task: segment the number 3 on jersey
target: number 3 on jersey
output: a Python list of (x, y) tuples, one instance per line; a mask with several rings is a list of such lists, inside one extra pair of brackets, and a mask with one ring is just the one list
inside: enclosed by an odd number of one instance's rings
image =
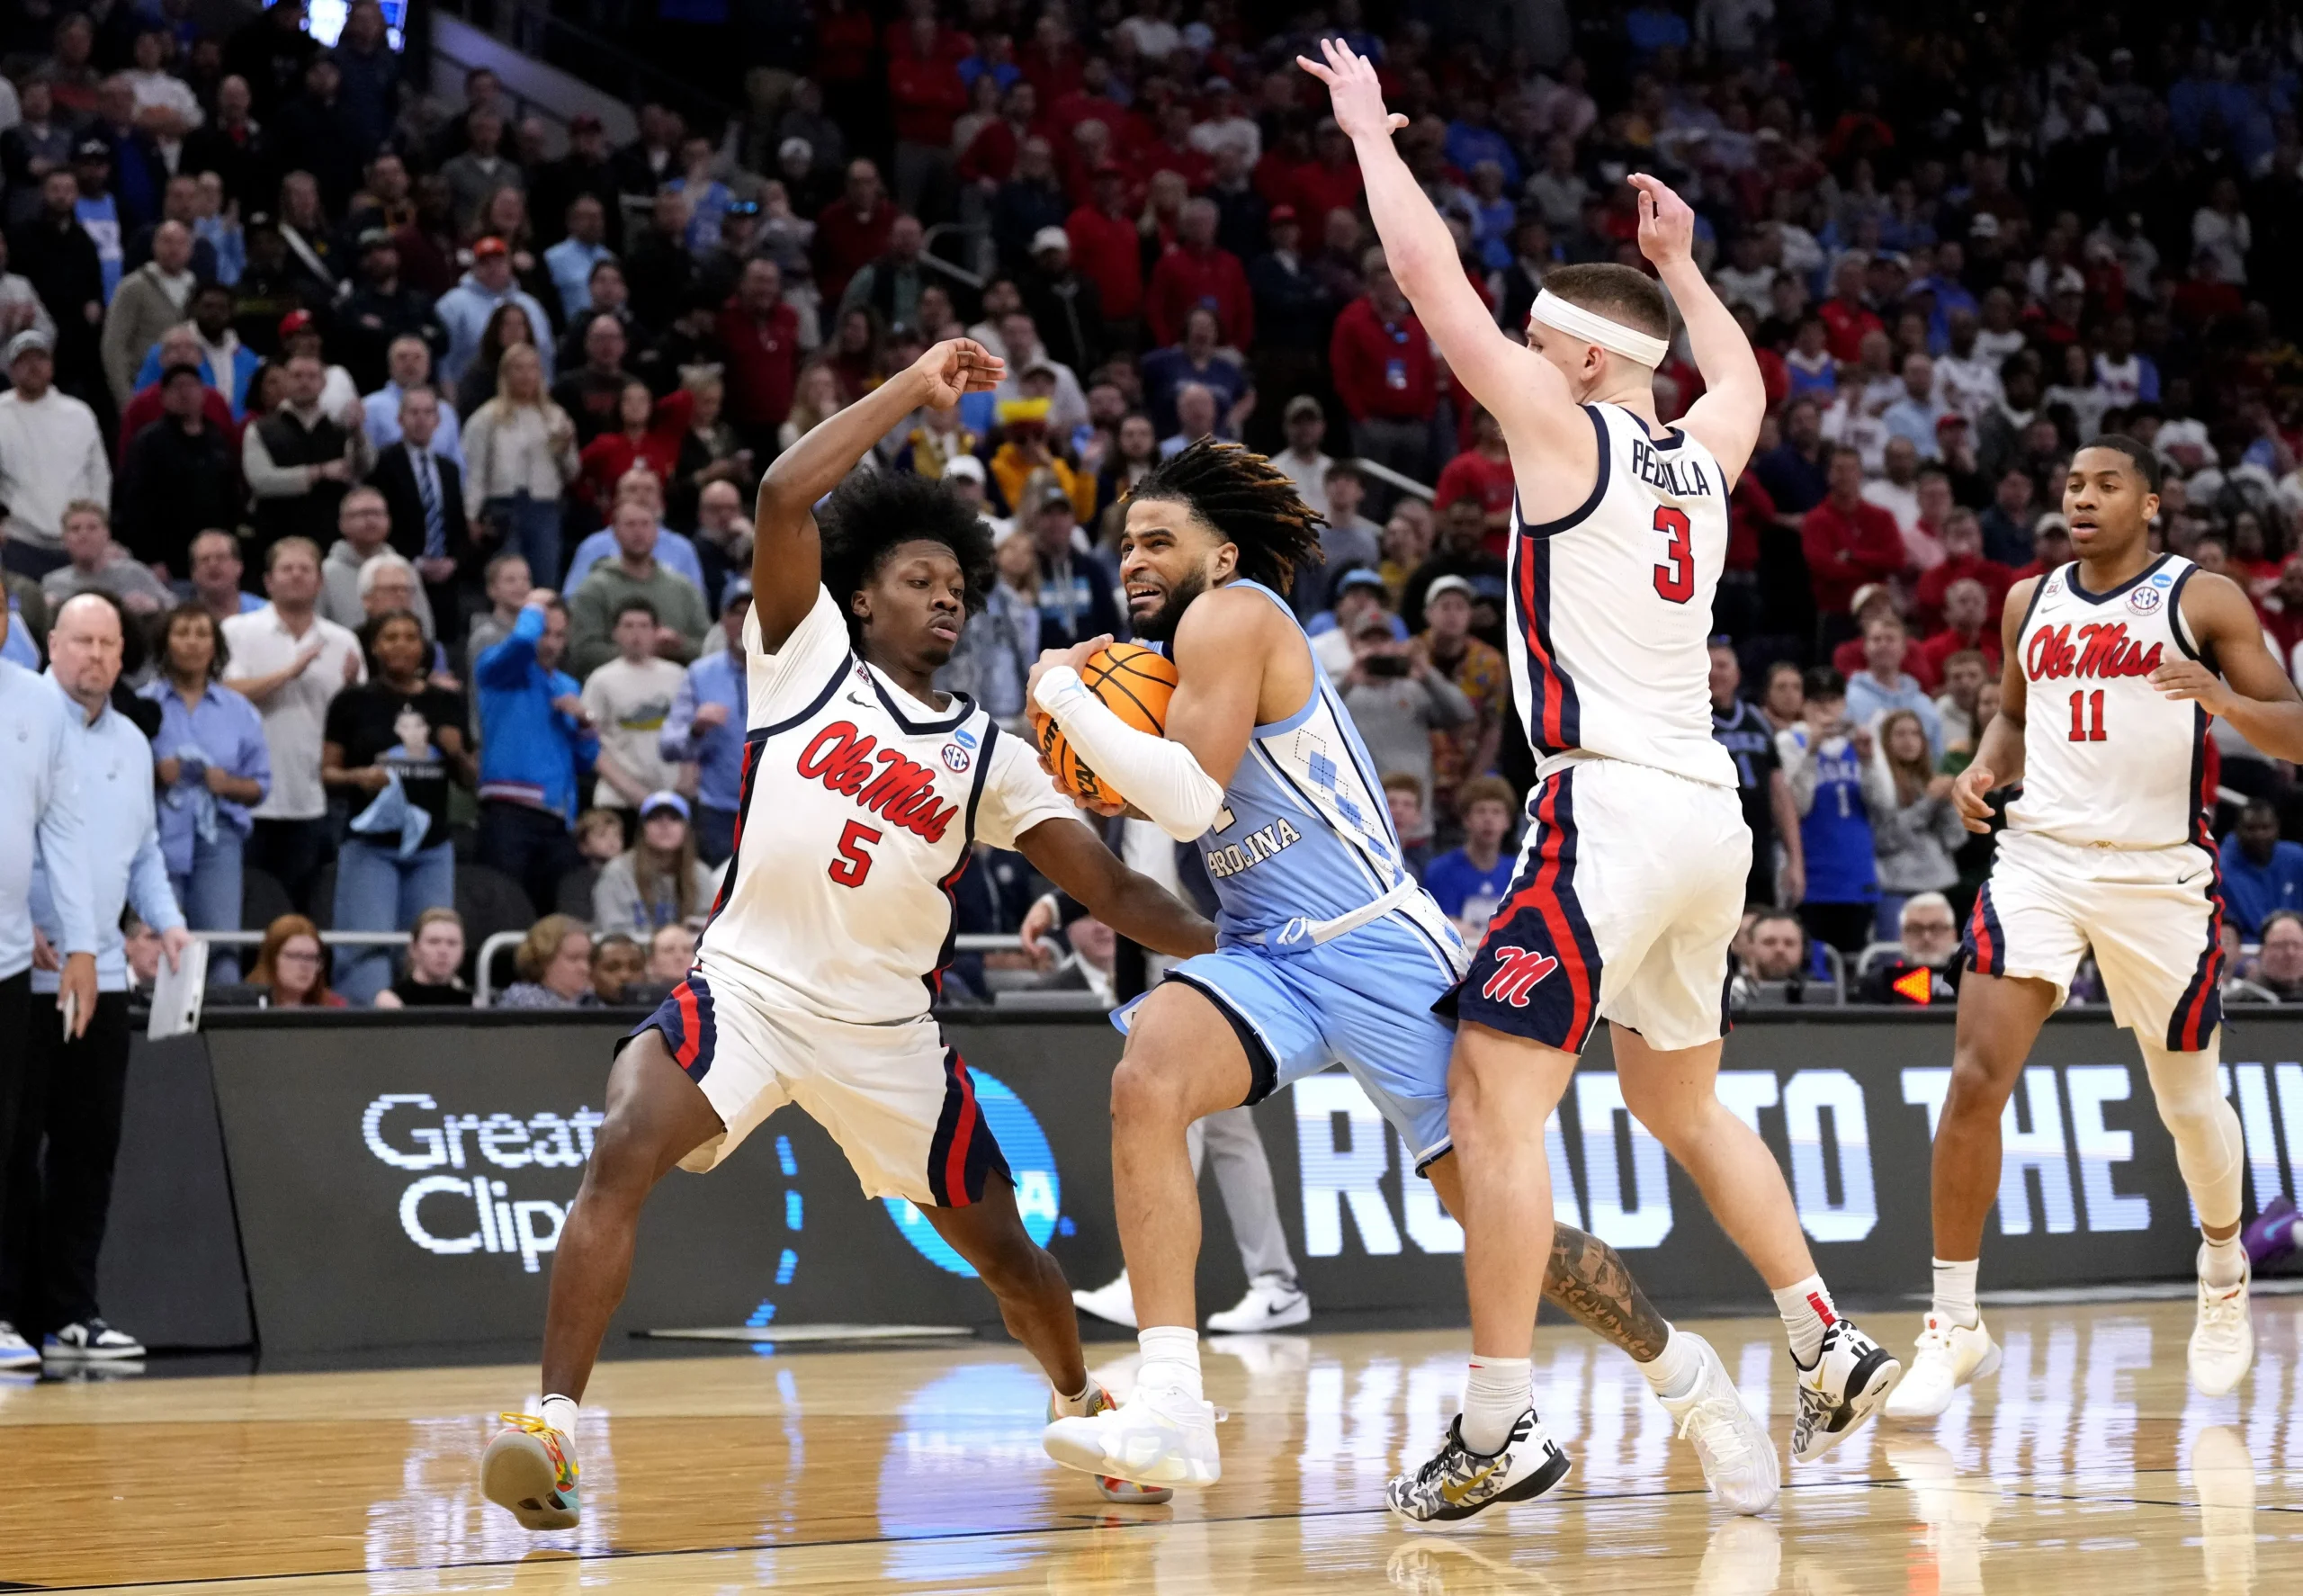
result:
[(839, 856), (827, 868), (828, 876), (836, 883), (847, 888), (858, 887), (869, 874), (874, 860), (865, 848), (882, 840), (883, 833), (859, 821), (850, 820), (846, 826), (837, 846)]
[(2070, 696), (2071, 723), (2068, 740), (2074, 742), (2106, 740), (2103, 719), (2104, 691), (2099, 688), (2091, 693), (2074, 690)]
[(1658, 563), (1653, 569), (1654, 587), (1659, 596), (1671, 603), (1683, 605), (1691, 599), (1695, 586), (1689, 518), (1683, 511), (1665, 505), (1655, 511), (1653, 527), (1665, 535), (1667, 563)]

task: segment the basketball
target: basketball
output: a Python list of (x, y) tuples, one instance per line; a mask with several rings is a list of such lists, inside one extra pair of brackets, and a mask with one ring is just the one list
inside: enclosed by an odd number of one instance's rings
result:
[[(1114, 643), (1092, 655), (1080, 673), (1085, 686), (1127, 725), (1155, 736), (1163, 735), (1167, 710), (1178, 680), (1174, 666), (1163, 656), (1139, 644)], [(1093, 803), (1122, 802), (1125, 800), (1079, 759), (1054, 721), (1034, 704), (1029, 714), (1035, 740), (1062, 790)]]

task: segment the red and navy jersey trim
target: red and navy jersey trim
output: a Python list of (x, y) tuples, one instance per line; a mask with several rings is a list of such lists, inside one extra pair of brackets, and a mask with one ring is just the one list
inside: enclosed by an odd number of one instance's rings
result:
[(1542, 539), (1528, 539), (1517, 549), (1517, 607), (1527, 654), (1528, 702), (1522, 710), (1530, 743), (1537, 757), (1580, 747), (1580, 704), (1573, 678), (1558, 661), (1553, 637), (1552, 613), (1551, 545)]
[(995, 1172), (1012, 1188), (1013, 1176), (983, 1116), (969, 1071), (955, 1049), (947, 1048), (945, 1057), (945, 1095), (928, 1152), (927, 1176), (935, 1206), (964, 1207), (981, 1199), (987, 1175)]
[(1577, 844), (1573, 768), (1556, 773), (1541, 784), (1532, 808), (1537, 839), (1460, 983), (1434, 1003), (1432, 1012), (1449, 1022), (1470, 1021), (1570, 1053), (1580, 1053), (1597, 1020), (1603, 965), (1575, 886)]
[(1963, 936), (1962, 954), (1967, 969), (1990, 976), (2004, 976), (2006, 964), (2005, 937), (1991, 897), (1990, 884), (1988, 881), (1979, 889)]
[(617, 1043), (616, 1052), (651, 1028), (661, 1033), (676, 1063), (694, 1080), (700, 1082), (710, 1073), (716, 1052), (716, 1021), (713, 999), (704, 978), (694, 973), (676, 987), (647, 1018)]
[[(976, 816), (999, 731), (996, 724), (987, 718), (983, 723), (981, 746), (976, 750), (974, 770), (964, 810), (964, 828), (960, 850), (952, 868), (936, 883), (946, 904), (947, 929), (933, 968), (922, 977), (932, 1000), (940, 1000), (943, 973), (955, 958), (958, 914), (955, 888), (972, 862)], [(956, 722), (950, 730), (958, 731)]]
[(1602, 415), (1594, 404), (1582, 407), (1591, 422), (1596, 435), (1598, 457), (1594, 485), (1585, 501), (1569, 514), (1547, 523), (1529, 523), (1525, 516), (1515, 490), (1513, 511), (1520, 537), (1540, 541), (1573, 529), (1592, 516), (1606, 496), (1611, 479), (1612, 452), (1610, 436)]
[(2209, 913), (2205, 946), (2191, 979), (2170, 1019), (2164, 1045), (2171, 1052), (2195, 1053), (2206, 1048), (2222, 1018), (2220, 990), (2224, 962), (2221, 935), (2224, 920), (2224, 900), (2219, 866), (2210, 847)]

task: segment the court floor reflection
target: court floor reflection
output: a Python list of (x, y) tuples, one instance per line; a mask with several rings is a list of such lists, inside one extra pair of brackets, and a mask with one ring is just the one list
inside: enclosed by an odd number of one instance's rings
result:
[[(1209, 1341), (1208, 1395), (1225, 1410), (1223, 1484), (1164, 1509), (1116, 1509), (1039, 1451), (1043, 1383), (1009, 1347), (604, 1364), (586, 1413), (583, 1529), (532, 1538), (478, 1498), (473, 1465), (497, 1408), (533, 1399), (529, 1370), (461, 1369), (252, 1376), (0, 1389), (0, 1456), (23, 1488), (0, 1497), (0, 1582), (49, 1586), (336, 1592), (842, 1590), (1205, 1593), (1567, 1592), (1602, 1583), (1611, 1596), (1824, 1596), (1889, 1590), (1950, 1596), (2061, 1589), (2101, 1596), (2190, 1587), (2220, 1596), (2303, 1591), (2303, 1299), (2258, 1304), (2259, 1363), (2249, 1383), (2222, 1400), (2190, 1394), (2182, 1372), (2189, 1304), (2157, 1302), (1995, 1312), (2004, 1366), (1931, 1425), (1868, 1428), (1820, 1465), (1788, 1471), (1782, 1505), (1765, 1520), (1733, 1520), (1707, 1502), (1696, 1460), (1626, 1359), (1570, 1328), (1545, 1326), (1537, 1350), (1537, 1402), (1576, 1466), (1553, 1496), (1438, 1535), (1404, 1532), (1380, 1508), (1387, 1475), (1426, 1449), (1456, 1405), (1465, 1346), (1460, 1333), (1313, 1335)], [(1704, 1324), (1779, 1442), (1788, 1429), (1789, 1368), (1772, 1318)], [(1131, 1358), (1098, 1370), (1125, 1393)]]

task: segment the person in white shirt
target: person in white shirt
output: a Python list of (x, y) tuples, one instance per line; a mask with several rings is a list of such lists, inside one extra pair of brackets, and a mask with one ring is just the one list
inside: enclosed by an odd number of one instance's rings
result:
[(1977, 348), (1980, 327), (1973, 312), (1955, 309), (1948, 318), (1949, 349), (1934, 362), (1934, 400), (1940, 408), (1964, 417), (1972, 425), (2003, 396), (1997, 362), (1987, 358)]
[(67, 562), (61, 542), (65, 507), (77, 499), (109, 504), (113, 485), (111, 466), (94, 415), (87, 405), (54, 389), (53, 337), (33, 327), (18, 333), (6, 344), (6, 367), (14, 387), (0, 397), (0, 505), (6, 507), (8, 539), (4, 550), (8, 569), (36, 578)]
[(2218, 178), (2211, 187), (2209, 202), (2197, 210), (2192, 220), (2191, 233), (2194, 254), (2211, 257), (2221, 280), (2245, 288), (2247, 282), (2246, 256), (2253, 245), (2250, 218), (2241, 210), (2237, 183), (2228, 176)]
[(344, 687), (366, 679), (365, 663), (355, 634), (316, 613), (322, 583), (320, 550), (309, 539), (289, 535), (271, 546), (264, 578), (270, 605), (220, 623), (233, 672), (222, 684), (255, 704), (263, 722), (273, 777), (269, 794), (251, 811), (255, 825), (245, 849), (246, 865), (268, 871), (305, 912), (329, 842), (327, 795), (321, 779), (322, 747), (327, 706)]
[(596, 668), (584, 682), (581, 697), (585, 715), (598, 731), (600, 748), (595, 767), (598, 780), (594, 802), (605, 809), (632, 809), (658, 790), (694, 791), (695, 767), (662, 758), (659, 733), (686, 678), (685, 668), (655, 653), (659, 619), (654, 605), (635, 594), (621, 600), (609, 633), (618, 650), (617, 657)]
[(1324, 518), (1328, 512), (1326, 477), (1333, 460), (1322, 450), (1325, 429), (1324, 412), (1315, 397), (1300, 393), (1288, 401), (1284, 413), (1284, 429), (1288, 446), (1272, 458), (1273, 464), (1294, 484), (1297, 496), (1315, 515)]
[(1899, 529), (1906, 533), (1916, 525), (1920, 512), (1917, 487), (1918, 456), (1909, 439), (1896, 435), (1886, 440), (1882, 452), (1883, 475), (1867, 480), (1861, 490), (1862, 499), (1886, 510), (1895, 516)]
[(157, 23), (146, 26), (137, 34), (132, 49), (132, 67), (121, 74), (132, 89), (139, 126), (144, 124), (144, 113), (148, 108), (162, 107), (175, 113), (178, 135), (202, 126), (205, 114), (190, 84), (163, 69), (170, 33)]
[(1026, 397), (1021, 386), (1024, 374), (1043, 366), (1053, 374), (1055, 381), (1048, 420), (1051, 435), (1062, 438), (1089, 421), (1089, 407), (1077, 374), (1068, 365), (1047, 355), (1031, 316), (1019, 309), (1000, 317), (1000, 333), (1008, 371), (994, 392), (999, 403)]

